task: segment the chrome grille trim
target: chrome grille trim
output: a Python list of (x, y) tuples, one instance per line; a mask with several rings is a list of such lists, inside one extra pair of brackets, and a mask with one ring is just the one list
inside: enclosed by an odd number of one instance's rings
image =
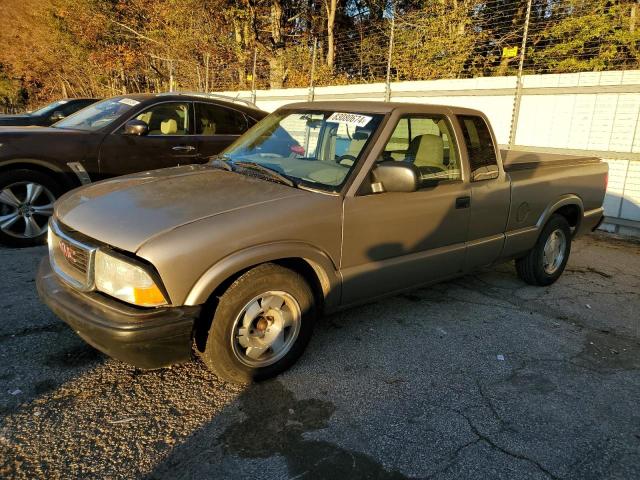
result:
[[(90, 291), (94, 289), (94, 257), (98, 247), (96, 246), (81, 242), (71, 237), (63, 231), (52, 217), (49, 222), (49, 256), (51, 267), (58, 276), (71, 286), (81, 291)], [(62, 254), (61, 243), (66, 245), (74, 254), (70, 256), (72, 260)]]

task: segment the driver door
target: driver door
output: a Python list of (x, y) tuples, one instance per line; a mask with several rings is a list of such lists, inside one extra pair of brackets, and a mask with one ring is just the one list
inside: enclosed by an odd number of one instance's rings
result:
[(385, 149), (382, 160), (413, 163), (420, 172), (420, 187), (417, 191), (405, 193), (390, 192), (370, 193), (345, 198), (344, 204), (342, 273), (343, 277), (342, 305), (346, 305), (456, 275), (463, 270), (469, 220), (470, 192), (469, 183), (463, 179), (459, 153), (451, 125), (444, 116), (405, 117), (400, 120)]
[(149, 127), (148, 134), (141, 136), (124, 134), (124, 125), (111, 134), (106, 136), (101, 146), (100, 153), (100, 171), (103, 178), (162, 168), (172, 167), (195, 162), (198, 154), (196, 138), (193, 134), (193, 107), (191, 102), (162, 102), (154, 105), (132, 118), (144, 121)]

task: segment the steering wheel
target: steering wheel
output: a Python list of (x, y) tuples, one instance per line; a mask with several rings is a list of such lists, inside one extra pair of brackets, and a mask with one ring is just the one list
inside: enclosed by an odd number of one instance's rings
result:
[(340, 156), (336, 159), (336, 163), (337, 163), (344, 166), (351, 166), (357, 161), (357, 157), (353, 155), (347, 154), (345, 154)]

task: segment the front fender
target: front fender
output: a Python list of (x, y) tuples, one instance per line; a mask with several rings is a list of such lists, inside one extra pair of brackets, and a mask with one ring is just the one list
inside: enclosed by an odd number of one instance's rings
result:
[(74, 188), (80, 185), (81, 183), (68, 165), (66, 170), (55, 163), (35, 158), (12, 158), (12, 159), (0, 161), (0, 171), (16, 169), (31, 169), (46, 173), (62, 186), (68, 189)]
[(341, 283), (333, 261), (327, 254), (313, 246), (302, 242), (280, 242), (254, 246), (234, 253), (222, 259), (210, 267), (195, 283), (190, 290), (184, 304), (189, 306), (202, 305), (226, 279), (239, 272), (262, 263), (293, 258), (302, 259), (312, 267), (322, 288), (325, 301), (325, 308), (329, 310), (335, 308), (339, 304)]

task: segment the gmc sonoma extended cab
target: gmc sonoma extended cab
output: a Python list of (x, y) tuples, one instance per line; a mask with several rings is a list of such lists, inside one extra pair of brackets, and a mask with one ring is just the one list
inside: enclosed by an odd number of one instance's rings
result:
[(598, 159), (499, 150), (487, 118), (480, 112), (454, 107), (368, 102), (315, 102), (285, 106), (261, 121), (207, 165), (192, 165), (131, 175), (84, 186), (63, 196), (56, 203), (49, 231), (49, 258), (42, 261), (36, 282), (42, 300), (86, 341), (107, 354), (142, 368), (157, 368), (190, 359), (194, 347), (207, 366), (223, 379), (243, 382), (275, 376), (293, 364), (308, 344), (317, 315), (455, 276), (498, 262), (515, 259), (518, 275), (529, 284), (548, 285), (558, 279), (566, 265), (573, 236), (596, 228), (602, 218), (608, 166)]

